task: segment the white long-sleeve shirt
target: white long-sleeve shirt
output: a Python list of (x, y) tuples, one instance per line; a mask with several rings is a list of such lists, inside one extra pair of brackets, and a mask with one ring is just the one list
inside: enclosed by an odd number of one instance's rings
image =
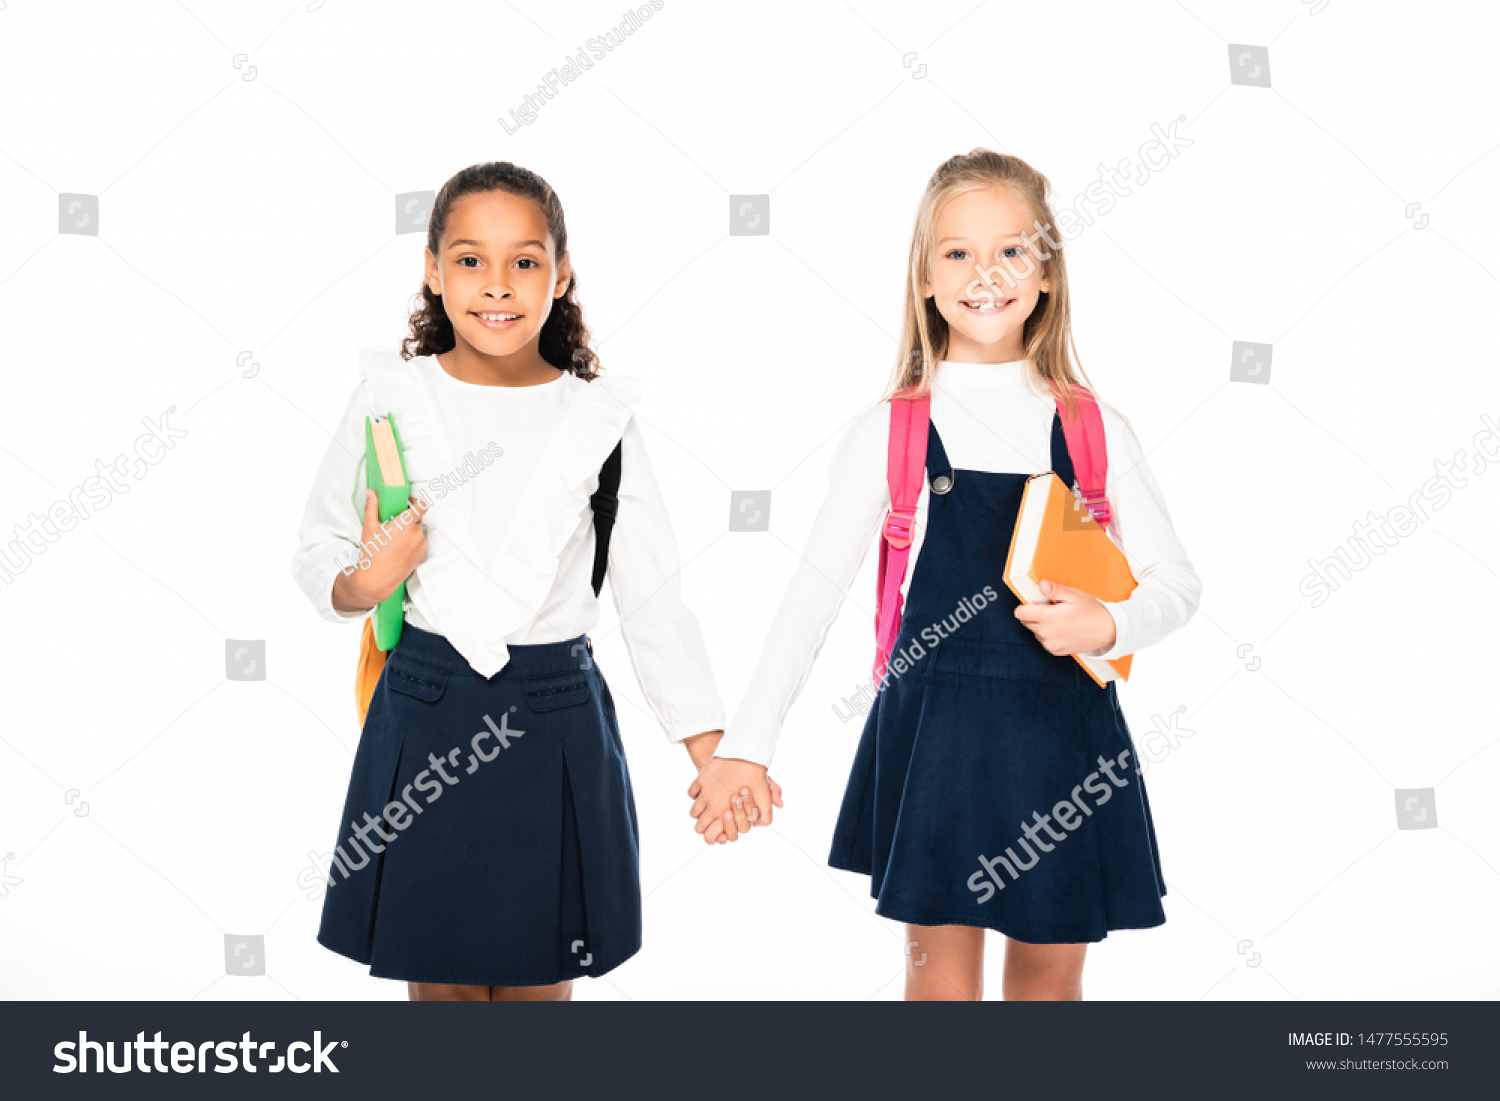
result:
[[(886, 476), (890, 403), (879, 403), (859, 415), (845, 433), (829, 464), (827, 493), (742, 700), (715, 754), (769, 764), (786, 714), (799, 695), (846, 594), (877, 537), (891, 502)], [(1138, 586), (1125, 602), (1103, 602), (1117, 626), (1115, 646), (1090, 653), (1110, 660), (1144, 650), (1185, 624), (1196, 609), (1202, 585), (1173, 529), (1168, 511), (1134, 433), (1111, 406), (1101, 404), (1108, 461), (1106, 492), (1111, 506), (1110, 535), (1125, 553)], [(979, 364), (944, 361), (934, 375), (930, 414), (953, 468), (1030, 475), (1051, 469), (1051, 427), (1057, 404), (1027, 383), (1027, 363)], [(924, 480), (917, 508), (917, 521), (903, 592), (911, 582), (925, 536), (928, 489)]]
[(365, 416), (393, 413), (413, 497), (424, 492), (433, 501), (424, 518), (427, 552), (406, 583), (406, 622), (445, 636), (479, 674), (491, 677), (508, 663), (508, 646), (566, 641), (592, 629), (599, 621), (599, 604), (591, 585), (595, 540), (588, 498), (598, 487), (598, 470), (616, 443), (621, 443), (621, 478), (606, 570), (628, 653), (644, 697), (672, 741), (723, 727), (724, 715), (698, 621), (681, 599), (678, 548), (631, 405), (639, 399), (636, 379), (610, 375), (586, 382), (569, 373), (531, 387), (486, 386), (457, 381), (431, 356), (404, 360), (392, 353), (360, 350), (361, 375), (311, 489), (292, 563), (294, 578), (322, 617), (332, 622), (359, 622), (368, 612), (342, 614), (331, 605), (336, 575), (359, 556), (365, 488)]

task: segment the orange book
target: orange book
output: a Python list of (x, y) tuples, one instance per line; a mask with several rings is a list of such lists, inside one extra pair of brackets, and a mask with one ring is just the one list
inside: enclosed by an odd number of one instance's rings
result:
[[(1125, 556), (1077, 498), (1054, 472), (1046, 472), (1027, 479), (1005, 567), (1004, 581), (1021, 602), (1028, 604), (1050, 604), (1038, 584), (1044, 579), (1084, 591), (1102, 601), (1117, 602), (1127, 599), (1137, 584)], [(1102, 688), (1110, 681), (1128, 680), (1132, 655), (1108, 661), (1075, 653), (1074, 658)]]

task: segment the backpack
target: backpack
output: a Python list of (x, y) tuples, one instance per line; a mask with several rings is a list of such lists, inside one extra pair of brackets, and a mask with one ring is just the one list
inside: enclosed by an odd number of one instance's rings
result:
[[(878, 564), (875, 621), (877, 646), (873, 674), (877, 683), (883, 679), (891, 651), (902, 625), (903, 601), (900, 589), (907, 571), (917, 502), (923, 482), (929, 431), (930, 395), (914, 398), (914, 385), (896, 393), (891, 400), (887, 476), (891, 504), (882, 529)], [(1111, 513), (1106, 493), (1107, 456), (1101, 412), (1091, 393), (1078, 389), (1079, 417), (1070, 419), (1056, 383), (1052, 385), (1063, 426), (1067, 450), (1075, 468), (1076, 490), (1089, 513), (1102, 526), (1108, 526)]]
[[(592, 571), (591, 583), (596, 599), (600, 592), (607, 565), (609, 540), (617, 512), (617, 497), (621, 471), (621, 442), (617, 443), (600, 468), (598, 489), (590, 497), (595, 535), (595, 556)], [(372, 697), (387, 659), (387, 653), (376, 646), (372, 617), (365, 617), (356, 672), (356, 706), (361, 729), (364, 724)]]

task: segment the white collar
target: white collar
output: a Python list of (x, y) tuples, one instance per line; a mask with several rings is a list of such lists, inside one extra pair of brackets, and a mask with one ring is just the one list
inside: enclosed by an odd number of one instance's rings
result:
[(1025, 385), (1030, 369), (1028, 362), (1024, 359), (1005, 363), (989, 364), (943, 361), (939, 365), (934, 377), (934, 384), (948, 390), (969, 390), (1019, 387)]

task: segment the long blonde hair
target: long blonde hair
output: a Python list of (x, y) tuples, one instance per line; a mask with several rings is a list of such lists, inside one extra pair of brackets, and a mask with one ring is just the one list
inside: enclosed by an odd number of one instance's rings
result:
[[(923, 295), (923, 285), (929, 281), (934, 225), (941, 209), (957, 195), (997, 184), (1007, 187), (1054, 240), (1061, 240), (1047, 197), (1051, 187), (1047, 178), (1022, 159), (980, 147), (946, 160), (929, 179), (918, 208), (910, 249), (901, 338), (896, 363), (882, 400), (908, 387), (916, 387), (914, 396), (928, 395), (936, 369), (948, 349), (949, 327), (933, 300)], [(1043, 275), (1051, 281), (1053, 291), (1041, 293), (1038, 304), (1023, 326), (1024, 357), (1029, 363), (1028, 380), (1037, 391), (1051, 396), (1050, 382), (1060, 389), (1070, 417), (1077, 416), (1077, 390), (1095, 393), (1078, 360), (1071, 329), (1069, 293), (1064, 250), (1050, 248), (1044, 237), (1036, 247), (1048, 257), (1041, 260)]]

